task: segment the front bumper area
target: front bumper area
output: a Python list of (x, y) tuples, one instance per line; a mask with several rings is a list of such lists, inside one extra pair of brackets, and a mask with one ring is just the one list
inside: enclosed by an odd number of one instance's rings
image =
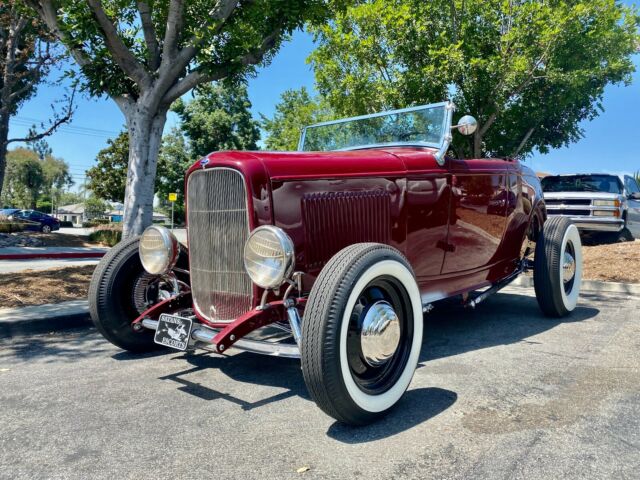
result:
[[(262, 354), (292, 358), (300, 358), (300, 352), (297, 342), (293, 341), (296, 333), (281, 324), (289, 317), (288, 313), (291, 309), (295, 310), (294, 316), (298, 316), (296, 304), (303, 304), (305, 299), (290, 299), (286, 307), (282, 301), (277, 301), (266, 304), (263, 308), (252, 309), (226, 325), (207, 325), (200, 319), (192, 313), (188, 315), (194, 323), (189, 344), (188, 350), (200, 348), (222, 354), (233, 346), (241, 350), (249, 351)], [(158, 330), (158, 320), (161, 314), (178, 315), (183, 312), (188, 311), (192, 312), (192, 298), (190, 292), (184, 292), (151, 306), (132, 322), (131, 326), (134, 331), (140, 332), (145, 329)]]
[[(265, 327), (265, 331), (256, 330), (249, 336), (238, 340), (233, 344), (234, 348), (244, 351), (265, 355), (300, 359), (300, 352), (298, 346), (294, 343), (288, 341), (292, 338), (287, 335), (282, 335), (274, 329), (269, 329)], [(216, 336), (220, 333), (222, 329), (213, 329), (197, 322), (191, 334), (190, 349), (202, 349), (214, 352), (219, 353), (217, 346), (213, 341)], [(158, 326), (158, 320), (147, 319), (143, 319), (141, 323), (147, 329), (156, 330)]]
[[(624, 220), (620, 218), (610, 217), (579, 216), (572, 216), (562, 215), (571, 219), (578, 229), (585, 231), (617, 232), (620, 232), (624, 227)], [(550, 209), (548, 212), (550, 216), (555, 216)]]

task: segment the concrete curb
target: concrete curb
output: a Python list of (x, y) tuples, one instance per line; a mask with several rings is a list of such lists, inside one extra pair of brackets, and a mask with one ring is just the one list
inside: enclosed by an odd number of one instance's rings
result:
[[(598, 292), (617, 293), (636, 296), (640, 296), (640, 284), (613, 282), (609, 282), (590, 280), (582, 280), (582, 290), (590, 292)], [(528, 275), (522, 275), (510, 285), (518, 287), (533, 287), (533, 277)]]
[(64, 252), (56, 253), (54, 252), (50, 253), (43, 252), (41, 253), (28, 253), (6, 254), (0, 254), (0, 260), (18, 260), (41, 259), (71, 259), (94, 258), (100, 258), (105, 255), (106, 252)]
[(4, 247), (0, 249), (0, 260), (19, 260), (47, 258), (54, 259), (101, 258), (110, 249), (101, 247)]
[(0, 338), (8, 338), (21, 335), (26, 335), (90, 326), (88, 300), (75, 300), (56, 304), (48, 304), (42, 305), (0, 309)]

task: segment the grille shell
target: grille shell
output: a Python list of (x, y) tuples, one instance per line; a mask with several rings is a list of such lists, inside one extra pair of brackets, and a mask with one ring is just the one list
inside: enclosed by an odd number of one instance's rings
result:
[(189, 177), (187, 183), (187, 212), (191, 286), (194, 306), (198, 313), (211, 322), (228, 323), (250, 310), (253, 305), (253, 285), (243, 266), (243, 251), (250, 229), (248, 212), (246, 183), (242, 174), (234, 169), (217, 167), (194, 171)]

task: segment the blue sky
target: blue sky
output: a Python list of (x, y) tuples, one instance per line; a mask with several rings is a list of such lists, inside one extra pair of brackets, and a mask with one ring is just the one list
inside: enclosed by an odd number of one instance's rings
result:
[[(640, 55), (635, 55), (634, 60), (637, 69), (632, 86), (609, 86), (605, 91), (603, 104), (605, 111), (593, 121), (584, 123), (585, 138), (566, 148), (554, 150), (545, 155), (536, 153), (525, 162), (535, 170), (553, 173), (592, 172), (632, 172), (640, 170), (639, 125), (637, 119), (640, 108)], [(107, 98), (97, 99), (79, 98), (72, 123), (62, 128), (47, 140), (56, 156), (64, 158), (70, 165), (76, 184), (83, 183), (84, 171), (94, 163), (97, 152), (105, 147), (107, 139), (116, 135), (123, 128), (124, 120), (121, 113), (112, 101)], [(313, 91), (313, 72), (305, 60), (314, 47), (310, 35), (299, 31), (280, 51), (269, 66), (260, 70), (255, 78), (249, 79), (249, 94), (255, 116), (261, 113), (271, 116), (283, 90), (305, 86)], [(46, 120), (51, 112), (51, 103), (60, 98), (63, 91), (62, 87), (45, 85), (40, 87), (36, 95), (24, 105), (10, 124), (10, 133), (12, 137), (24, 135), (34, 120)], [(168, 129), (176, 123), (176, 115), (170, 114), (167, 124)]]

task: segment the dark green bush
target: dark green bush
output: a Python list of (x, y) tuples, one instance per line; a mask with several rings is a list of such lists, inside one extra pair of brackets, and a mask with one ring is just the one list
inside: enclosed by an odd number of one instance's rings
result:
[(98, 243), (113, 247), (121, 240), (122, 236), (122, 230), (121, 226), (103, 226), (96, 228), (89, 236), (89, 242), (94, 243)]
[(107, 225), (111, 222), (107, 219), (96, 218), (88, 221), (83, 222), (82, 225), (85, 228), (91, 228), (102, 225)]

